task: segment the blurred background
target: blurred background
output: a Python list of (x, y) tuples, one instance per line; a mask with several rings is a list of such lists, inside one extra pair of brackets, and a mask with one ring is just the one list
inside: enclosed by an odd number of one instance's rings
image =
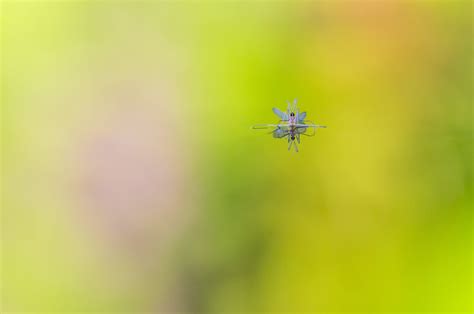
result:
[[(356, 1), (276, 2), (30, 1), (7, 1), (1, 3), (2, 149), (2, 312), (181, 312), (204, 313), (249, 312), (456, 312), (473, 312), (473, 301), (472, 58), (472, 3), (468, 1)], [(271, 107), (285, 108), (285, 101), (295, 98), (310, 120), (329, 126), (310, 138), (303, 137), (299, 153), (288, 152), (286, 141), (249, 129), (252, 124), (276, 122)]]

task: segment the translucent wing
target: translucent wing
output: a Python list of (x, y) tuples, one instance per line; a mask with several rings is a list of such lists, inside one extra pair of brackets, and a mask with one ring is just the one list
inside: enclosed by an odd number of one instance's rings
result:
[(296, 129), (296, 133), (299, 134), (303, 134), (307, 131), (307, 127), (297, 127)]
[(299, 113), (298, 119), (298, 123), (303, 123), (305, 119), (307, 114), (306, 112), (301, 112), (303, 113)]
[(276, 138), (282, 138), (288, 135), (290, 131), (282, 129), (279, 128), (277, 129), (273, 132), (273, 137)]
[(288, 115), (277, 108), (273, 107), (275, 108), (272, 108), (273, 112), (282, 120), (288, 120)]

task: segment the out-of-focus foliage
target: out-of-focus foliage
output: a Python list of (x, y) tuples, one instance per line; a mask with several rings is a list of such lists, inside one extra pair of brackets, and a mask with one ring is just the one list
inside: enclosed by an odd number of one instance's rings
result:
[[(472, 311), (472, 224), (472, 5), (470, 1), (351, 1), (277, 2), (27, 1), (9, 0), (1, 3), (2, 145), (2, 311), (96, 311), (223, 312), (426, 311)], [(286, 151), (286, 142), (249, 129), (252, 124), (275, 122), (271, 107), (285, 107), (285, 100), (296, 98), (310, 120), (330, 126), (310, 138), (304, 138), (298, 154)]]

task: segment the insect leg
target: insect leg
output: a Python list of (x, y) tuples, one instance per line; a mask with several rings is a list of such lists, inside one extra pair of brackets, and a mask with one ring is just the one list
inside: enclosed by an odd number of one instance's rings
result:
[(307, 136), (314, 136), (316, 131), (317, 126), (314, 124), (315, 123), (309, 120), (306, 120), (306, 122), (308, 122), (314, 126), (310, 126), (307, 128), (312, 128), (313, 131), (312, 134), (304, 134)]
[(306, 136), (311, 137), (315, 135), (316, 128), (312, 128), (313, 132), (311, 134), (301, 133)]
[(277, 127), (277, 125), (273, 124), (256, 124), (258, 125), (254, 125), (253, 124), (252, 129), (265, 129)]

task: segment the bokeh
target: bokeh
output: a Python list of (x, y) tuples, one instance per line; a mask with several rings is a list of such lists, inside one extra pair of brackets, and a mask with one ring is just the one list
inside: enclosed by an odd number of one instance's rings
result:
[[(473, 312), (473, 211), (472, 151), (472, 3), (468, 1), (258, 1), (206, 2), (184, 1), (6, 1), (1, 3), (2, 217), (2, 312), (164, 312), (215, 313), (238, 312)], [(287, 142), (250, 128), (253, 124), (276, 122), (271, 107), (285, 108), (285, 101), (295, 99), (311, 121), (329, 126), (302, 140), (299, 153), (287, 151)]]

